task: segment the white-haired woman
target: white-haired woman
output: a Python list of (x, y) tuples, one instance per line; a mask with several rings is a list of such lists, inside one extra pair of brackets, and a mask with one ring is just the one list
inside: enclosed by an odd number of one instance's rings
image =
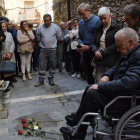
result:
[(94, 60), (94, 61), (97, 64), (94, 69), (94, 74), (97, 74), (97, 82), (99, 82), (99, 80), (106, 71), (111, 67), (116, 64), (117, 58), (118, 60), (117, 47), (115, 43), (115, 39), (114, 36), (116, 32), (122, 28), (122, 25), (117, 23), (115, 20), (111, 19), (110, 9), (107, 7), (103, 7), (99, 9), (98, 13), (99, 19), (100, 17), (101, 24), (98, 26), (96, 28), (93, 41), (92, 49), (95, 55)]
[[(14, 55), (15, 46), (13, 38), (11, 33), (7, 32), (7, 22), (5, 21), (3, 21), (1, 25), (3, 30), (6, 37), (6, 38), (5, 42), (2, 42), (3, 57), (4, 60), (8, 60), (7, 59), (11, 61), (15, 62), (15, 53)], [(11, 76), (4, 79), (7, 80), (14, 82), (17, 82), (17, 79), (16, 81), (15, 76)]]

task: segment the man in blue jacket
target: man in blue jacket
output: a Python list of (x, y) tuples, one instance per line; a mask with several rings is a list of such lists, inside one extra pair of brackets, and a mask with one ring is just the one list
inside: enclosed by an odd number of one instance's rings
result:
[[(105, 105), (109, 103), (112, 99), (120, 93), (123, 92), (123, 93), (128, 92), (132, 92), (140, 88), (140, 45), (138, 42), (138, 37), (137, 32), (130, 28), (125, 28), (120, 30), (115, 34), (115, 38), (117, 47), (117, 51), (119, 51), (122, 56), (121, 57), (117, 64), (103, 75), (103, 76), (100, 80), (99, 84), (94, 84), (91, 86), (86, 87), (85, 91), (82, 98), (80, 105), (75, 115), (71, 116), (71, 115), (66, 116), (67, 123), (71, 126), (73, 126), (77, 125), (79, 121), (84, 114), (88, 112), (96, 112), (100, 109), (103, 109)], [(81, 125), (78, 130), (77, 135), (77, 137), (75, 136), (78, 140), (84, 140), (84, 139), (86, 135), (87, 126), (85, 126)], [(62, 127), (60, 130), (63, 134), (71, 136), (72, 132), (75, 127)]]
[(96, 26), (98, 26), (100, 24), (100, 20), (99, 17), (92, 14), (91, 15), (90, 9), (90, 5), (86, 3), (83, 3), (79, 5), (77, 9), (79, 16), (82, 18), (79, 23), (79, 36), (78, 43), (82, 46), (81, 48), (77, 48), (78, 52), (84, 53), (83, 54), (84, 68), (87, 76), (87, 80), (88, 84), (94, 84), (95, 82), (95, 81), (92, 75), (93, 71), (93, 67), (91, 66), (91, 62), (93, 58), (92, 47), (92, 41), (93, 39)]

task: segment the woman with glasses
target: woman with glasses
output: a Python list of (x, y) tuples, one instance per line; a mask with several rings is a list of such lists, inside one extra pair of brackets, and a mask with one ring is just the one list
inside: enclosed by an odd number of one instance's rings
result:
[(124, 18), (129, 27), (132, 28), (138, 33), (139, 37), (139, 42), (140, 40), (140, 7), (139, 6), (135, 4), (130, 4), (132, 5), (128, 5), (124, 8), (123, 13), (124, 11)]
[[(25, 69), (26, 67), (27, 71), (28, 76), (27, 76), (29, 80), (32, 80), (31, 73), (30, 75), (30, 70), (31, 58), (33, 50), (32, 40), (34, 40), (34, 36), (32, 30), (29, 29), (28, 24), (26, 20), (22, 20), (24, 21), (21, 21), (20, 26), (20, 28), (17, 33), (17, 39), (19, 44), (18, 47), (18, 52), (20, 53), (21, 63), (21, 68), (23, 76), (23, 81), (26, 81), (25, 73)], [(27, 47), (27, 44), (29, 48), (28, 50), (30, 51), (27, 51), (23, 52), (22, 50)]]

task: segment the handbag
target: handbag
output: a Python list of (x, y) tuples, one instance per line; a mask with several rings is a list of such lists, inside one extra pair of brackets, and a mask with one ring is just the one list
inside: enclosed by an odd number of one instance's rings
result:
[(32, 47), (31, 41), (28, 41), (28, 42), (21, 44), (20, 45), (20, 52), (23, 53), (29, 53), (31, 50), (31, 45)]
[(98, 64), (102, 66), (111, 68), (112, 67), (116, 65), (116, 63), (118, 60), (120, 56), (120, 54), (118, 53), (114, 54), (111, 55), (107, 56), (106, 56), (101, 59), (96, 61), (97, 63)]
[(7, 74), (10, 73), (15, 73), (16, 71), (16, 64), (13, 62), (9, 60), (10, 61), (3, 61), (1, 66), (0, 73), (4, 74), (7, 73)]

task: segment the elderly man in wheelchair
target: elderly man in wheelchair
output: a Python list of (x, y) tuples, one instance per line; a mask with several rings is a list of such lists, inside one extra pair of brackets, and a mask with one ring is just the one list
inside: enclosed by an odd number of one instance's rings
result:
[[(87, 86), (83, 94), (81, 102), (76, 114), (67, 115), (66, 117), (67, 124), (72, 127), (64, 127), (60, 128), (60, 132), (62, 133), (65, 140), (84, 140), (86, 136), (87, 132), (87, 126), (91, 125), (93, 129), (93, 140), (97, 139), (97, 134), (112, 136), (114, 137), (114, 140), (120, 140), (124, 139), (135, 140), (135, 139), (140, 140), (140, 96), (140, 92), (138, 91), (140, 87), (140, 45), (138, 42), (138, 35), (133, 29), (129, 28), (124, 28), (115, 33), (115, 38), (117, 47), (117, 51), (119, 51), (122, 56), (121, 57), (115, 66), (105, 73), (100, 80), (99, 84), (94, 84), (91, 86)], [(98, 131), (98, 119), (104, 119), (113, 127), (114, 133), (110, 134), (103, 132)], [(100, 113), (98, 112), (100, 109)]]

